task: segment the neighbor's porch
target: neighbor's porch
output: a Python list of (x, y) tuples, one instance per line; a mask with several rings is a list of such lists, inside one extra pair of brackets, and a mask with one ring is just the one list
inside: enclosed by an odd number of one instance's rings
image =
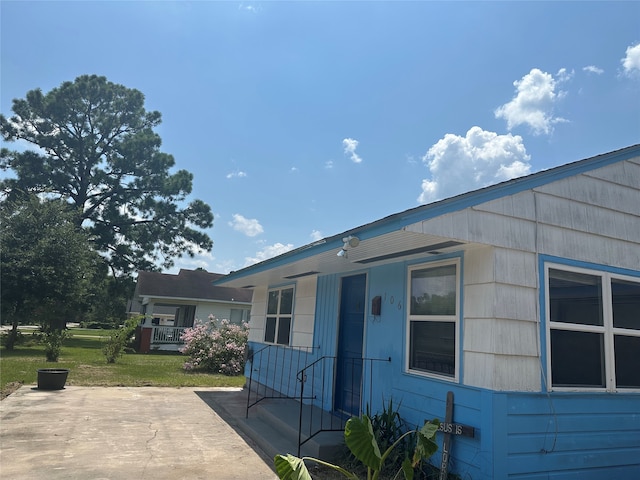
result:
[(136, 332), (136, 341), (139, 353), (148, 353), (151, 351), (178, 351), (184, 343), (181, 339), (184, 332), (188, 327), (181, 326), (181, 327), (157, 325), (145, 325), (139, 326)]

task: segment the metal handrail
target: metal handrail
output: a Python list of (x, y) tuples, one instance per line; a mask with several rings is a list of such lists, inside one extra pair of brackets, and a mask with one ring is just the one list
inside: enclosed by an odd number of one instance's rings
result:
[[(300, 383), (298, 435), (298, 444), (297, 455), (300, 456), (301, 448), (304, 444), (320, 433), (330, 431), (343, 431), (346, 423), (345, 417), (339, 419), (337, 427), (335, 421), (339, 418), (330, 411), (334, 408), (328, 410), (324, 408), (325, 388), (325, 365), (330, 361), (332, 365), (332, 386), (335, 381), (335, 363), (337, 360), (337, 356), (323, 356), (314, 361), (299, 371), (296, 377)], [(371, 403), (372, 389), (370, 388), (373, 380), (373, 362), (391, 362), (391, 357), (383, 358), (354, 358), (349, 360), (356, 361), (361, 361), (363, 369), (358, 388), (361, 397), (365, 386), (364, 366), (368, 363), (369, 367), (368, 392), (369, 390), (369, 406)], [(313, 401), (317, 399), (319, 395), (315, 392), (316, 366), (320, 366), (321, 389), (320, 394), (321, 401), (319, 427), (313, 432), (313, 415), (314, 409)], [(303, 410), (305, 405), (304, 400), (312, 400), (309, 406), (309, 425), (307, 438), (303, 440)], [(311, 373), (311, 386), (312, 392), (305, 397), (304, 392), (304, 386), (309, 377), (308, 373)], [(329, 415), (330, 423), (325, 428), (325, 414)], [(351, 391), (354, 391), (355, 384), (351, 384)]]
[[(246, 417), (248, 418), (250, 408), (265, 399), (297, 399), (298, 382), (296, 382), (294, 373), (299, 371), (301, 365), (307, 364), (309, 357), (320, 346), (288, 346), (269, 344), (248, 355), (247, 362), (250, 362), (251, 367), (249, 372)], [(262, 372), (263, 366), (267, 366), (266, 373), (256, 381), (257, 385), (254, 392), (253, 386), (254, 378), (254, 372)], [(252, 402), (252, 391), (255, 395)]]

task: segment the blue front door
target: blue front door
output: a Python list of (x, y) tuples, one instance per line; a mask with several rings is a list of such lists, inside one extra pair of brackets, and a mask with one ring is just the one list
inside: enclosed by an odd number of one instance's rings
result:
[(361, 397), (363, 340), (365, 313), (366, 281), (366, 274), (343, 277), (341, 287), (338, 333), (338, 345), (336, 365), (336, 379), (334, 401), (334, 407), (336, 411), (343, 412), (350, 415), (356, 416), (360, 415)]

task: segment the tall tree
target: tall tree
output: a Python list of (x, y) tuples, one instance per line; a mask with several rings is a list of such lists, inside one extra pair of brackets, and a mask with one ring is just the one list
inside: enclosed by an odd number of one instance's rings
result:
[(0, 293), (0, 309), (3, 321), (12, 324), (14, 337), (19, 323), (27, 322), (40, 324), (48, 328), (60, 329), (70, 320), (74, 319), (87, 308), (86, 301), (87, 294), (96, 281), (96, 274), (100, 272), (100, 264), (105, 262), (93, 249), (85, 232), (77, 228), (75, 214), (63, 200), (41, 201), (32, 194), (17, 201), (5, 201), (0, 204), (0, 267), (2, 275), (2, 287)]
[(160, 112), (145, 110), (143, 93), (109, 82), (105, 77), (84, 75), (45, 94), (39, 89), (28, 91), (25, 99), (14, 99), (10, 119), (0, 114), (0, 127), (3, 138), (8, 141), (23, 140), (33, 145), (35, 149), (24, 151), (1, 150), (0, 169), (13, 171), (16, 177), (3, 180), (0, 186), (10, 199), (20, 192), (45, 193), (51, 198), (61, 198), (73, 204), (77, 212), (77, 226), (87, 230), (96, 247), (107, 259), (115, 274), (173, 266), (174, 258), (187, 254), (191, 256), (198, 250), (211, 250), (212, 240), (201, 229), (210, 227), (214, 221), (210, 207), (199, 199), (187, 203), (186, 197), (191, 193), (193, 175), (184, 169), (169, 173), (175, 163), (173, 156), (160, 152), (161, 138), (152, 130), (162, 122)]

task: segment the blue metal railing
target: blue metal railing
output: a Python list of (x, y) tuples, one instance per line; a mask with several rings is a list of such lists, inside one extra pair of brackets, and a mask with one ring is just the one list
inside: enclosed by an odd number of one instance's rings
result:
[(292, 347), (277, 345), (267, 345), (254, 352), (249, 352), (247, 360), (249, 367), (246, 418), (250, 408), (265, 399), (298, 399), (300, 395), (300, 384), (296, 380), (296, 374), (306, 365), (310, 363), (319, 347), (308, 347), (304, 346)]
[[(374, 362), (391, 362), (391, 358), (350, 358), (338, 360), (336, 356), (323, 356), (301, 369), (296, 376), (300, 384), (298, 438), (298, 456), (303, 445), (321, 432), (336, 431), (344, 430), (346, 422), (352, 415), (359, 415), (362, 404), (363, 393), (368, 392), (368, 405), (371, 405)], [(335, 380), (338, 375), (342, 376), (342, 388), (341, 392), (335, 392)], [(358, 412), (337, 411), (340, 405), (345, 406), (354, 406)], [(337, 405), (335, 399), (343, 395)], [(339, 363), (343, 371), (337, 371)], [(305, 393), (305, 384), (309, 385)]]

